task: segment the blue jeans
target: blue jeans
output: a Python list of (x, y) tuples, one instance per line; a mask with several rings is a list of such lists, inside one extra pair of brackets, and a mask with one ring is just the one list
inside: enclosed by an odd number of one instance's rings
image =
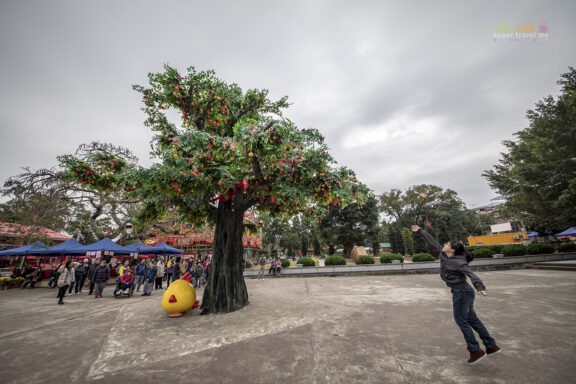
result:
[(470, 285), (466, 284), (466, 286), (459, 288), (452, 288), (453, 302), (453, 312), (455, 321), (460, 328), (464, 336), (469, 351), (472, 352), (478, 351), (480, 347), (475, 337), (473, 330), (477, 332), (486, 348), (491, 348), (496, 344), (494, 339), (489, 334), (482, 322), (478, 318), (473, 308), (475, 293), (474, 289)]
[(140, 288), (144, 281), (144, 275), (135, 275), (134, 284), (134, 285), (139, 292)]

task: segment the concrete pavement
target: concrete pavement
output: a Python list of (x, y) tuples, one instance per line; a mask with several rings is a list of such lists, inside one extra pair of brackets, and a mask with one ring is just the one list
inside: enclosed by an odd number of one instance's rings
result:
[(466, 365), (467, 353), (463, 338), (452, 317), (450, 291), (436, 274), (320, 277), (268, 278), (264, 281), (247, 279), (251, 305), (235, 313), (201, 316), (196, 309), (177, 319), (170, 319), (160, 306), (161, 292), (154, 292), (152, 297), (111, 298), (113, 287), (106, 287), (103, 299), (96, 300), (86, 295), (65, 298), (66, 305), (57, 306), (56, 290), (45, 289), (0, 291), (0, 362), (3, 383), (191, 383), (523, 383), (573, 383), (576, 372), (576, 273), (568, 271), (508, 270), (478, 273), (487, 286), (489, 297), (476, 297), (476, 311), (504, 351), (473, 366)]

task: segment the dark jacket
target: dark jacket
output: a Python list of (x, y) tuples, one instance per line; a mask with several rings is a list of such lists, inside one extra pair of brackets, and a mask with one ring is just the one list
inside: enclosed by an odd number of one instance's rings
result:
[(144, 275), (145, 277), (147, 268), (146, 264), (138, 264), (135, 269), (135, 275)]
[(83, 279), (84, 277), (86, 272), (86, 268), (82, 265), (81, 265), (75, 268), (75, 275), (76, 281), (79, 281)]
[(173, 266), (173, 270), (172, 275), (173, 275), (172, 279), (175, 280), (180, 279), (181, 271), (180, 264), (176, 262), (174, 262)]
[(100, 282), (106, 282), (110, 277), (110, 270), (107, 266), (103, 267), (102, 266), (98, 266), (95, 270), (94, 272), (93, 281), (97, 283)]
[(145, 272), (145, 279), (151, 282), (155, 279), (157, 271), (156, 267), (155, 267), (151, 269), (147, 268)]
[(100, 265), (96, 264), (91, 264), (88, 270), (87, 275), (87, 276), (90, 281), (94, 281), (94, 275), (96, 268)]
[(440, 258), (440, 275), (443, 281), (451, 288), (462, 287), (467, 284), (466, 276), (470, 277), (471, 280), (477, 290), (481, 291), (485, 290), (485, 286), (480, 278), (472, 272), (469, 266), (465, 255), (456, 255), (452, 257), (447, 256), (442, 250), (442, 246), (428, 233), (422, 229), (419, 229), (418, 232), (432, 249), (432, 255), (436, 258)]

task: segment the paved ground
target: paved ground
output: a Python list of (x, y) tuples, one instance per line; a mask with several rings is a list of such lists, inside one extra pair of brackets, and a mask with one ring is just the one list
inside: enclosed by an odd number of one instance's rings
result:
[(251, 304), (243, 310), (228, 314), (202, 316), (195, 310), (178, 319), (169, 319), (160, 306), (161, 295), (115, 299), (111, 297), (112, 287), (106, 287), (104, 300), (85, 296), (66, 297), (64, 306), (56, 305), (56, 291), (47, 289), (0, 291), (0, 366), (4, 383), (256, 383), (573, 383), (576, 371), (576, 273), (567, 271), (512, 270), (479, 273), (488, 288), (489, 296), (476, 298), (476, 310), (504, 351), (471, 367), (465, 363), (467, 356), (463, 337), (452, 319), (450, 291), (435, 274), (409, 275), (270, 279), (265, 281), (247, 280)]

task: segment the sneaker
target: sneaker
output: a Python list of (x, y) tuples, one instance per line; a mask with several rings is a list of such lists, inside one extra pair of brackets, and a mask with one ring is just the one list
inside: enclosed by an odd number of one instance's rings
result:
[(100, 297), (97, 295), (95, 295), (94, 298), (97, 299)]
[(481, 349), (478, 349), (480, 350), (474, 352), (470, 352), (470, 357), (468, 361), (468, 363), (472, 365), (477, 363), (486, 357), (486, 353)]
[(59, 305), (63, 305), (65, 303), (61, 300), (59, 301), (58, 302)]
[(140, 293), (142, 291), (138, 289), (137, 292)]
[(101, 298), (103, 298), (103, 295), (98, 296)]
[(488, 355), (492, 355), (500, 353), (502, 351), (501, 348), (496, 345), (492, 346), (494, 347), (486, 348), (486, 354)]

